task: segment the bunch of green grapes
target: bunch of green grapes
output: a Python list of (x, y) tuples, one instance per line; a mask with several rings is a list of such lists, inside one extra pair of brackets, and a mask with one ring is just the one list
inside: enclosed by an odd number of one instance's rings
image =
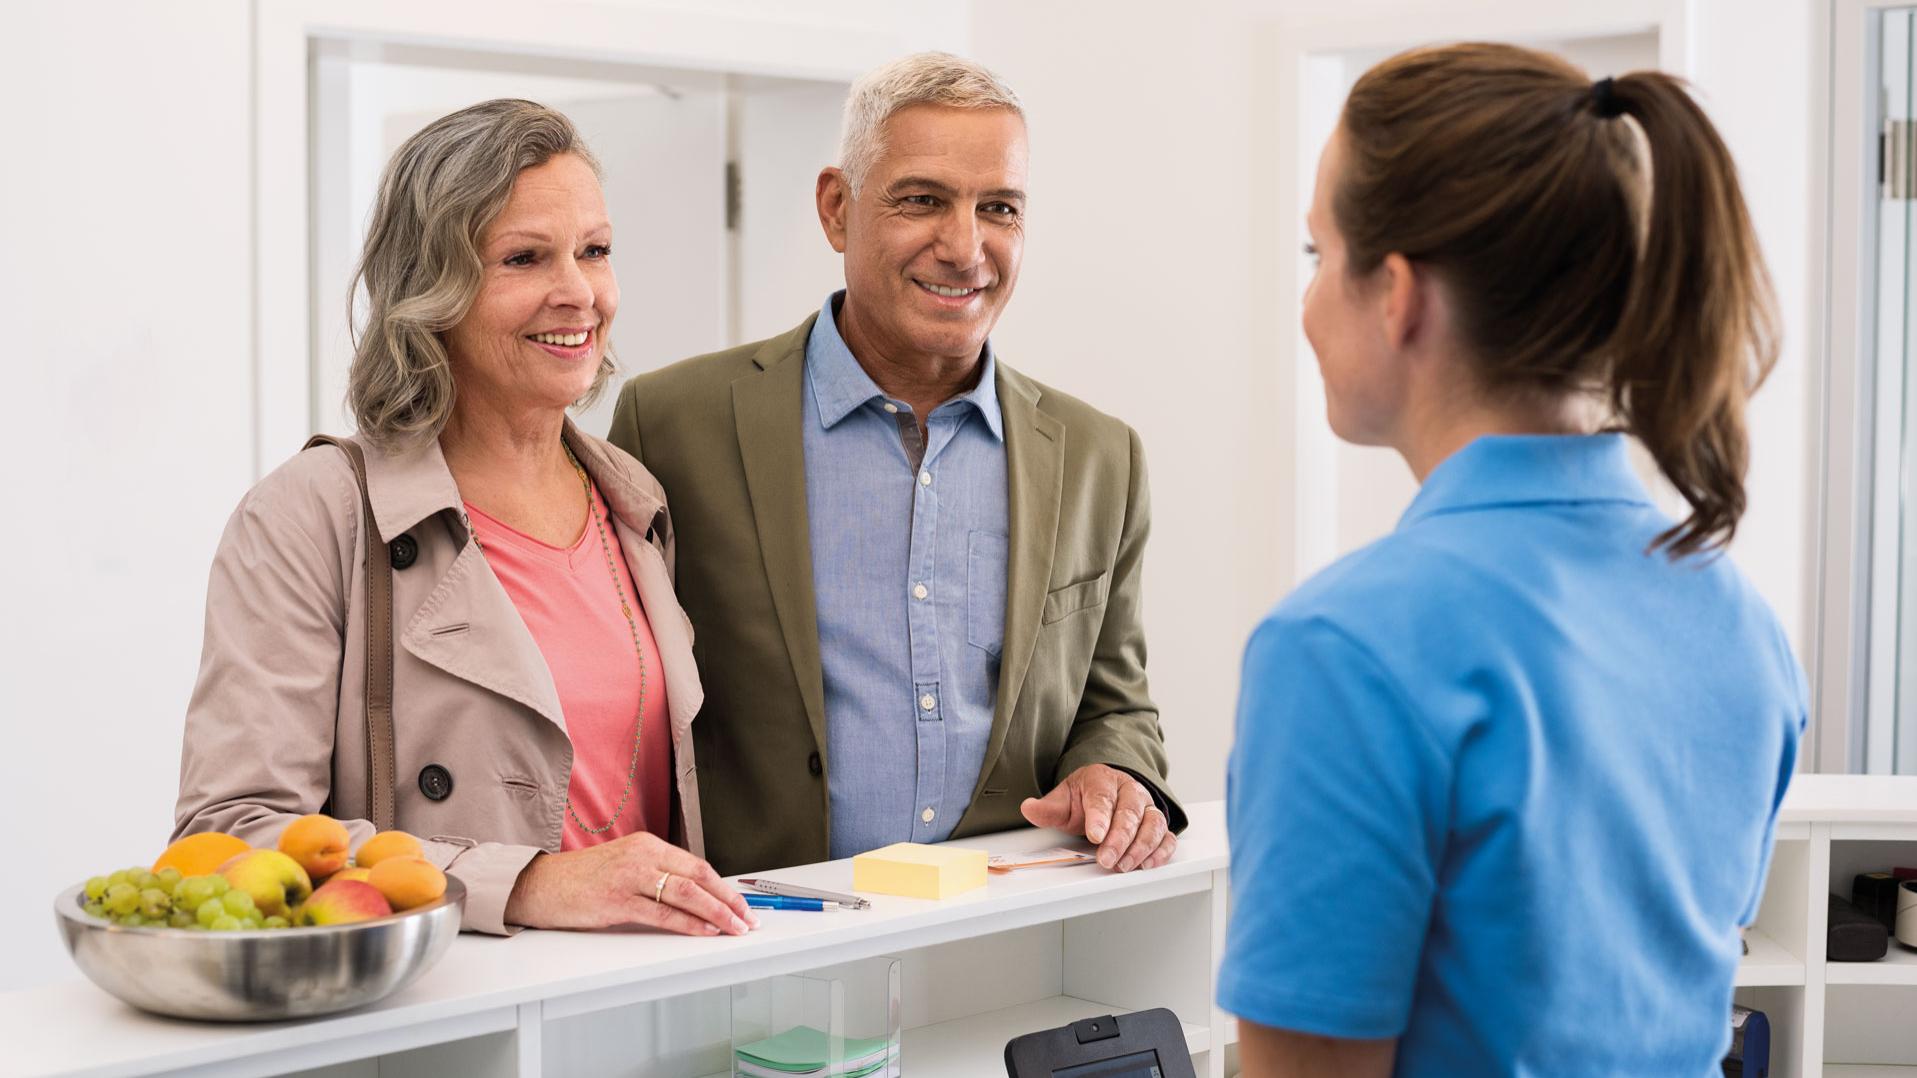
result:
[(264, 916), (249, 893), (232, 888), (223, 876), (212, 874), (184, 878), (176, 868), (168, 867), (157, 873), (136, 867), (90, 878), (85, 885), (85, 912), (95, 917), (131, 927), (170, 927), (201, 931), (285, 928), (290, 924), (283, 916)]

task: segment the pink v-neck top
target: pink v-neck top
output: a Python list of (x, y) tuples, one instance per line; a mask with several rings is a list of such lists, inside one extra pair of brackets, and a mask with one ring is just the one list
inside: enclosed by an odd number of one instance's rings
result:
[[(545, 659), (552, 676), (575, 755), (568, 788), (572, 808), (565, 817), (561, 848), (568, 851), (645, 830), (668, 840), (672, 783), (665, 679), (650, 628), (605, 503), (595, 485), (591, 496), (605, 535), (589, 518), (580, 537), (568, 549), (549, 545), (505, 525), (468, 502), (466, 508), (489, 565), (505, 589)], [(595, 835), (580, 826), (603, 828), (618, 809), (633, 762), (635, 712), (640, 699), (642, 669), (645, 681), (638, 765), (627, 804), (611, 828)], [(630, 603), (644, 663), (635, 656), (631, 629), (621, 608), (621, 591)]]

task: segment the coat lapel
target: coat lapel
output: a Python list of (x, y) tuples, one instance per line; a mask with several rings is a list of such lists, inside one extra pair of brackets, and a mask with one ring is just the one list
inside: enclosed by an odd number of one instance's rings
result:
[(414, 656), (453, 675), (525, 705), (564, 730), (565, 723), (558, 695), (545, 659), (516, 608), (475, 544), (468, 541), (405, 627), (400, 641)]
[(384, 451), (362, 437), (357, 439), (366, 453), (369, 491), (377, 540), (387, 542), (437, 516), (461, 548), (423, 603), (408, 617), (404, 609), (395, 612), (400, 645), (420, 659), (462, 679), (528, 706), (563, 730), (565, 726), (559, 699), (544, 657), (505, 590), (454, 517), (463, 504), (436, 440), (398, 452)]
[(761, 370), (732, 383), (736, 431), (759, 543), (775, 609), (815, 742), (823, 758), (827, 743), (824, 712), (822, 671), (810, 547), (800, 393), (803, 389), (804, 350), (814, 319), (809, 319), (795, 330), (769, 341), (753, 360)]
[(1040, 395), (1036, 385), (998, 364), (1000, 397), (1006, 440), (1009, 545), (1006, 605), (999, 680), (990, 736), (973, 799), (978, 798), (999, 757), (1034, 653), (1053, 563), (1062, 496), (1064, 423), (1038, 407)]

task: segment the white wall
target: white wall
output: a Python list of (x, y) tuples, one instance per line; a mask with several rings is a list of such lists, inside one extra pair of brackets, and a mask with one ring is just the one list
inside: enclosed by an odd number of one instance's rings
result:
[(0, 538), (0, 665), (8, 748), (0, 757), (0, 809), (19, 882), (0, 897), (4, 939), (0, 989), (73, 974), (56, 938), (48, 907), (56, 890), (102, 869), (150, 861), (169, 838), (178, 771), (181, 716), (197, 667), (207, 564), (227, 516), (251, 479), (251, 415), (248, 4), (245, 0), (193, 0), (162, 5), (117, 3), (108, 21), (96, 5), (35, 4), (8, 8), (0, 34), (15, 44), (0, 71), (0, 97), (15, 103), (0, 182), (0, 230), (9, 256), (0, 261), (0, 322), (8, 327), (4, 424), (0, 423), (0, 484), (7, 502)]
[[(977, 0), (973, 50), (1021, 93), (1032, 124), (1032, 195), (1025, 269), (996, 341), (1009, 361), (1130, 421), (1144, 438), (1154, 482), (1154, 532), (1148, 551), (1146, 601), (1154, 692), (1161, 706), (1179, 794), (1194, 798), (1221, 797), (1241, 646), (1250, 625), (1298, 579), (1293, 512), (1310, 493), (1308, 479), (1293, 474), (1297, 442), (1325, 434), (1321, 412), (1307, 409), (1312, 431), (1292, 429), (1294, 370), (1281, 359), (1280, 341), (1296, 333), (1297, 299), (1279, 294), (1278, 215), (1302, 215), (1304, 207), (1276, 205), (1280, 174), (1316, 159), (1281, 160), (1279, 131), (1296, 106), (1272, 69), (1283, 26), (1319, 19), (1388, 22), (1411, 13), (1429, 24), (1464, 7), (1490, 11), (1589, 10), (1568, 0), (1514, 5), (1498, 0), (1220, 0), (1168, 9), (1152, 0), (1031, 4), (1022, 0)], [(1801, 650), (1808, 627), (1810, 405), (1807, 360), (1811, 0), (1694, 0), (1685, 32), (1699, 89), (1738, 159), (1754, 219), (1777, 282), (1787, 335), (1783, 360), (1754, 405), (1750, 511), (1732, 554), (1778, 611)], [(1384, 471), (1341, 487), (1331, 508), (1348, 533), (1376, 526), (1375, 514), (1339, 504), (1374, 497), (1399, 507), (1409, 486)]]

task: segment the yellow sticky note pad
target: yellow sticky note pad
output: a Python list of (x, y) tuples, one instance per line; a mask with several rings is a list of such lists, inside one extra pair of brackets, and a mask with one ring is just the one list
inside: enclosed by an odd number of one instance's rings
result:
[(987, 878), (988, 855), (986, 851), (911, 843), (898, 843), (853, 857), (854, 891), (928, 899), (945, 899), (985, 885)]

